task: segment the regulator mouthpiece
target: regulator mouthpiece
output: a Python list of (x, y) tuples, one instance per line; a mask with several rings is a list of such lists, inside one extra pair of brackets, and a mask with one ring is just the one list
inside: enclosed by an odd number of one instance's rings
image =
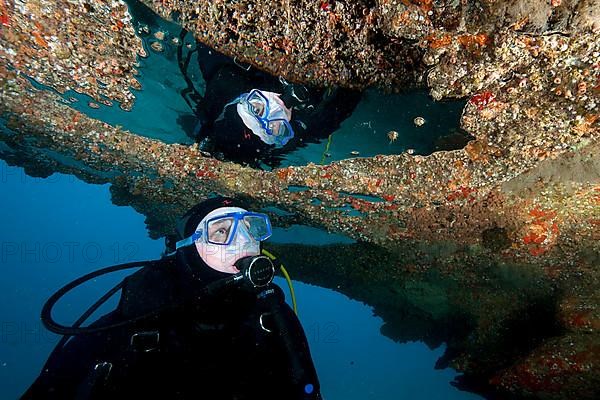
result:
[(266, 286), (272, 282), (275, 274), (275, 268), (271, 260), (265, 256), (260, 255), (258, 256), (250, 256), (242, 258), (236, 261), (235, 265), (240, 271), (239, 276), (243, 277), (243, 281), (253, 287), (258, 288)]

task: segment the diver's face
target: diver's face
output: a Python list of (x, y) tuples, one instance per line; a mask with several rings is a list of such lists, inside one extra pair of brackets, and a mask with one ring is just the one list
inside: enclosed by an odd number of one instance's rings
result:
[[(227, 245), (219, 245), (210, 243), (206, 240), (207, 236), (214, 242), (225, 241), (231, 225), (231, 221), (225, 220), (211, 225), (206, 233), (203, 232), (202, 238), (195, 243), (198, 253), (204, 262), (210, 267), (221, 272), (234, 274), (240, 272), (233, 264), (242, 257), (260, 255), (260, 246), (259, 242), (252, 238), (243, 222), (239, 222), (231, 244)], [(247, 211), (237, 207), (223, 207), (214, 210), (207, 214), (199, 224), (199, 228), (204, 228), (204, 222), (214, 217), (233, 212)]]

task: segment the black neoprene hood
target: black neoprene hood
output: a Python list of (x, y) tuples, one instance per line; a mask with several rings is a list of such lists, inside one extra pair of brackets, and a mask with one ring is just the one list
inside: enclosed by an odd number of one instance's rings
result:
[[(247, 206), (243, 202), (233, 198), (223, 197), (213, 197), (199, 203), (188, 211), (179, 221), (177, 224), (178, 241), (184, 239), (192, 235), (203, 218), (213, 210), (223, 207), (237, 207), (247, 209)], [(218, 271), (212, 268), (205, 263), (199, 255), (195, 246), (184, 246), (177, 250), (177, 262), (183, 269), (186, 274), (190, 274), (194, 280), (198, 280), (204, 283), (209, 283), (219, 279), (228, 278), (230, 274)]]

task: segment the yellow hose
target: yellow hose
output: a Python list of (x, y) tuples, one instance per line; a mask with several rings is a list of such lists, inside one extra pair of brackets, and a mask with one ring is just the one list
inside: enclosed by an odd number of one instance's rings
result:
[[(297, 310), (297, 306), (295, 294), (290, 276), (285, 268), (281, 262), (280, 264), (280, 268), (287, 282), (288, 286), (290, 290), (291, 298), (292, 302), (293, 310), (297, 317), (298, 313)], [(271, 253), (264, 249), (263, 249), (261, 253), (268, 257), (273, 261), (277, 258)]]
[(326, 147), (321, 158), (320, 164), (323, 165), (326, 157), (326, 155), (329, 150), (330, 144), (331, 146), (332, 136), (334, 134), (330, 134), (327, 142)]

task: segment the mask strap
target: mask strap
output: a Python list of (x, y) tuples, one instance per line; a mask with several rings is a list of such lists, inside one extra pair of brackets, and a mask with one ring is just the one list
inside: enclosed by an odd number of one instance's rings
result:
[(195, 232), (190, 236), (177, 242), (176, 243), (176, 250), (180, 248), (194, 244), (197, 240), (201, 238), (202, 234), (202, 230), (200, 230)]
[(231, 105), (237, 104), (242, 102), (242, 99), (248, 94), (244, 93), (225, 105), (222, 111), (215, 121), (216, 122), (217, 122), (224, 119), (225, 109)]

